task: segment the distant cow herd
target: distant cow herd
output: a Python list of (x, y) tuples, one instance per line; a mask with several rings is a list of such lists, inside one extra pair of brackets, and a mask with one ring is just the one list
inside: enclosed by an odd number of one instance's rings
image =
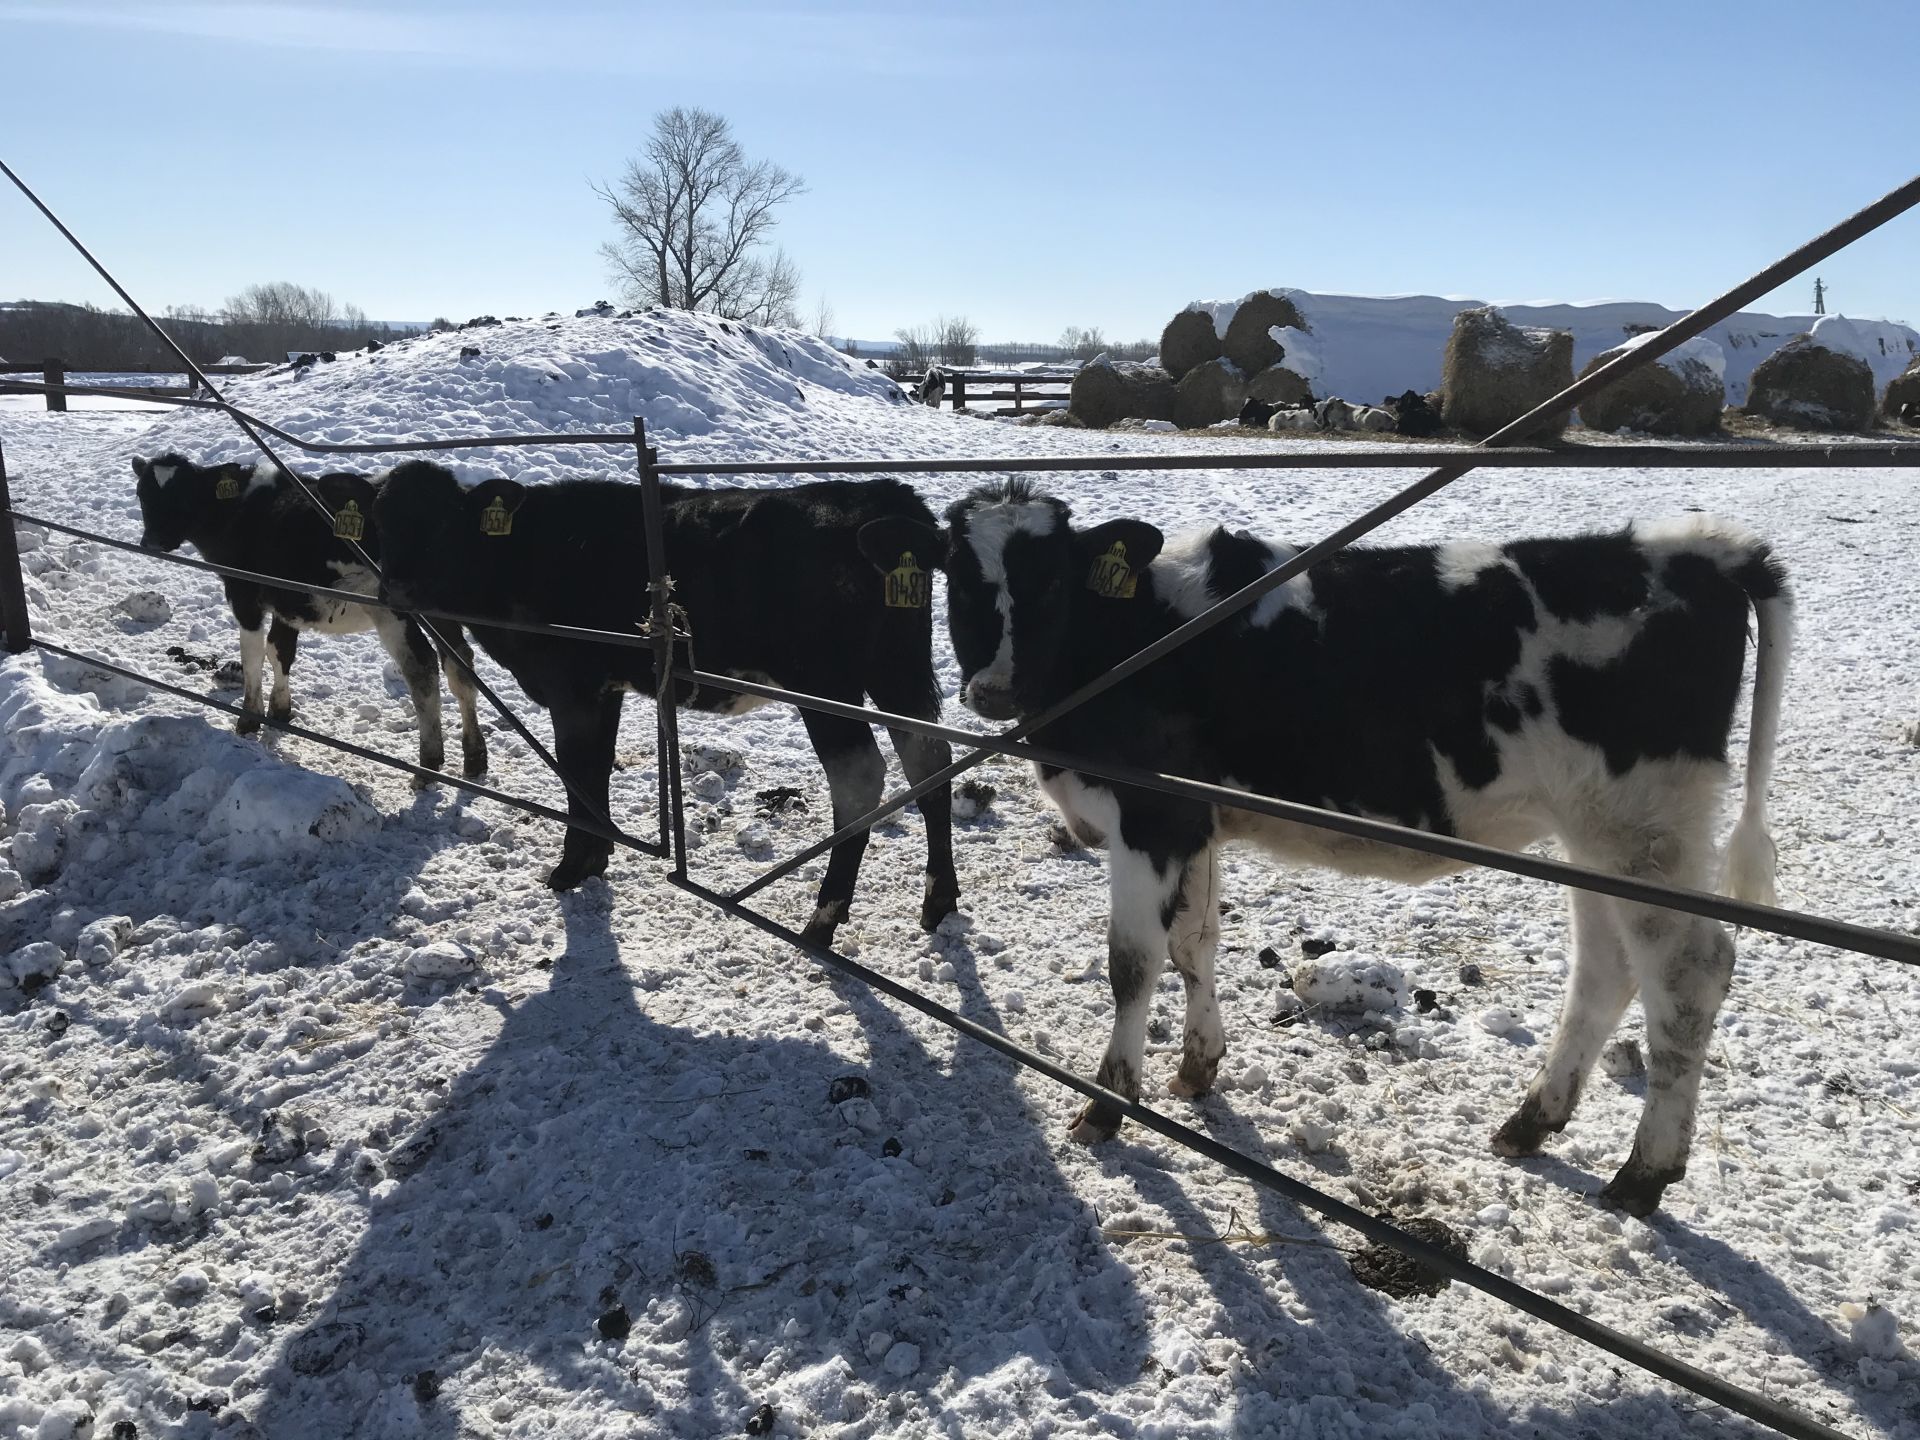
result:
[[(1344, 550), (1035, 735), (1051, 748), (1512, 849), (1554, 834), (1578, 864), (1770, 902), (1774, 856), (1765, 811), (1793, 621), (1785, 573), (1764, 543), (1731, 525), (1692, 515), (1601, 535)], [(1286, 544), (1223, 528), (1170, 538), (1138, 518), (1080, 527), (1065, 502), (1014, 480), (973, 491), (938, 518), (906, 484), (880, 479), (764, 489), (664, 487), (664, 550), (704, 669), (927, 719), (941, 711), (932, 650), (931, 573), (943, 572), (962, 703), (991, 721), (1027, 718), (1297, 554)], [(332, 473), (315, 482), (333, 525), (272, 465), (204, 465), (170, 454), (133, 460), (148, 546), (192, 545), (210, 560), (292, 582), (225, 581), (242, 642), (245, 730), (286, 714), (298, 632), (376, 629), (415, 700), (423, 768), (443, 764), (438, 668), (460, 704), (465, 775), (486, 772), (465, 632), (549, 710), (574, 821), (604, 816), (624, 693), (655, 691), (654, 652), (471, 623), (471, 617), (633, 631), (650, 608), (638, 488), (612, 481), (462, 486), (444, 466), (413, 460), (375, 478)], [(1186, 1020), (1174, 1094), (1207, 1093), (1226, 1049), (1214, 987), (1220, 845), (1247, 840), (1279, 859), (1416, 883), (1460, 867), (1427, 854), (1043, 766), (1038, 783), (1077, 839), (1109, 852), (1108, 962), (1116, 1015), (1098, 1080), (1130, 1101), (1141, 1095), (1150, 996), (1168, 959), (1186, 982)], [(1529, 1154), (1567, 1124), (1584, 1082), (1634, 994), (1643, 999), (1649, 1042), (1647, 1096), (1632, 1151), (1604, 1197), (1643, 1216), (1685, 1172), (1705, 1054), (1735, 963), (1727, 927), (1698, 917), (1574, 891), (1573, 956), (1561, 1020), (1542, 1069), (1492, 1143), (1501, 1154)], [(836, 828), (876, 806), (885, 764), (866, 723), (802, 711), (831, 790)], [(959, 905), (945, 787), (921, 798), (928, 860), (920, 920), (930, 930)], [(1751, 622), (1757, 654), (1743, 805), (1724, 858), (1714, 841)], [(826, 945), (849, 913), (865, 835), (833, 850), (805, 936)], [(568, 889), (607, 869), (610, 842), (572, 824), (547, 882)], [(948, 763), (946, 743), (895, 730), (891, 738), (910, 781)], [(1083, 1142), (1112, 1137), (1123, 1114), (1096, 1101), (1072, 1125)], [(299, 584), (359, 591), (398, 610), (326, 601)], [(758, 702), (709, 690), (682, 699), (727, 714)]]

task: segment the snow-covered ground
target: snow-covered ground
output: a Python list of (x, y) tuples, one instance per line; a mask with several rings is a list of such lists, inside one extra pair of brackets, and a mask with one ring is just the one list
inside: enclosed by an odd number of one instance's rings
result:
[[(776, 1435), (1656, 1437), (1750, 1428), (1470, 1290), (1390, 1300), (1348, 1272), (1354, 1239), (1135, 1129), (1094, 1151), (1066, 1140), (1075, 1098), (925, 1020), (898, 1012), (663, 884), (656, 862), (622, 854), (605, 881), (557, 898), (540, 885), (558, 828), (292, 739), (240, 740), (219, 715), (36, 653), (0, 661), (0, 787), (7, 858), (0, 885), (0, 1437), (149, 1436), (671, 1436)], [(1553, 1029), (1568, 945), (1560, 895), (1503, 874), (1472, 874), (1418, 889), (1271, 868), (1249, 855), (1226, 874), (1220, 990), (1231, 1048), (1219, 1094), (1166, 1106), (1224, 1140), (1370, 1209), (1445, 1220), (1478, 1260), (1628, 1332), (1860, 1435), (1920, 1436), (1920, 1151), (1920, 978), (1900, 967), (1749, 932), (1712, 1051), (1692, 1169), (1651, 1224), (1603, 1211), (1590, 1196), (1626, 1154), (1643, 1082), (1602, 1076), (1548, 1155), (1516, 1164), (1487, 1150)], [(1785, 904), (1912, 933), (1920, 891), (1920, 760), (1902, 737), (1920, 709), (1920, 502), (1904, 474), (1829, 471), (1503, 472), (1472, 475), (1388, 527), (1391, 540), (1554, 532), (1707, 506), (1771, 534), (1797, 577), (1803, 623), (1774, 797)], [(638, 412), (667, 457), (1179, 452), (1218, 440), (1026, 429), (885, 400), (885, 381), (805, 338), (649, 316), (536, 322), (418, 340), (293, 376), (235, 379), (229, 393), (281, 425), (323, 439), (625, 427)], [(1054, 851), (1034, 785), (1016, 766), (976, 771), (997, 793), (957, 834), (963, 913), (931, 938), (917, 931), (919, 820), (911, 814), (877, 833), (844, 948), (978, 1020), (1090, 1071), (1107, 1036), (1102, 859)], [(199, 688), (238, 648), (213, 577), (27, 531), (34, 624), (48, 637)], [(825, 830), (827, 793), (794, 714), (773, 706), (736, 720), (683, 719), (686, 742), (739, 752), (691, 805), (699, 876), (726, 885)], [(0, 428), (17, 503), (126, 537), (139, 533), (127, 456), (175, 445), (211, 459), (247, 453), (237, 430), (207, 414), (62, 416), (8, 409)], [(1067, 474), (1049, 481), (1088, 521), (1135, 513), (1171, 529), (1221, 521), (1304, 543), (1406, 480), (1397, 472)], [(305, 639), (291, 680), (298, 720), (405, 756), (414, 750), (401, 685), (370, 636)], [(1369, 1023), (1327, 1011), (1278, 1027), (1306, 940), (1399, 966), (1409, 995)], [(548, 448), (456, 456), (466, 475), (626, 472), (626, 451)], [(651, 709), (631, 704), (614, 801), (635, 830), (654, 823)], [(558, 785), (495, 723), (495, 784), (556, 804)], [(760, 898), (787, 922), (810, 913), (812, 873)], [(1181, 999), (1171, 977), (1156, 1003), (1156, 1039), (1177, 1045)], [(756, 817), (756, 792), (797, 786), (807, 807)], [(939, 505), (965, 482), (936, 476), (922, 486)]]

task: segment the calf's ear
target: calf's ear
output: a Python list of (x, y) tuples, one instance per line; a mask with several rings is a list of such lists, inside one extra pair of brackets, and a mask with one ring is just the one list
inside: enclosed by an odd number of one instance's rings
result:
[(1131, 571), (1143, 570), (1160, 552), (1165, 541), (1161, 531), (1147, 522), (1131, 519), (1118, 519), (1076, 533), (1073, 540), (1083, 559), (1089, 563), (1111, 553), (1116, 545), (1123, 547), (1117, 558)]
[(948, 537), (944, 531), (907, 517), (890, 516), (868, 522), (857, 531), (856, 540), (861, 553), (882, 573), (890, 573), (898, 567), (902, 554), (911, 554), (922, 568), (945, 569), (948, 552)]
[(143, 457), (136, 455), (131, 458), (131, 465), (136, 477), (142, 480), (146, 479), (150, 473), (151, 467), (151, 461)]

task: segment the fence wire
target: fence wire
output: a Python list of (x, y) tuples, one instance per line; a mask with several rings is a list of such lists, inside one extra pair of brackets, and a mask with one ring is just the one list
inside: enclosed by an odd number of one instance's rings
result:
[[(284, 465), (263, 438), (263, 431), (315, 453), (445, 450), (494, 445), (635, 444), (648, 520), (647, 539), (653, 560), (653, 638), (644, 642), (655, 645), (662, 748), (659, 764), (665, 842), (671, 832), (675, 869), (669, 881), (734, 919), (744, 921), (941, 1023), (1090, 1098), (1106, 1103), (1141, 1124), (1248, 1179), (1689, 1390), (1788, 1435), (1831, 1439), (1842, 1433), (1769, 1398), (1686, 1364), (1488, 1270), (1453, 1256), (1150, 1108), (1127, 1100), (857, 962), (805, 940), (803, 936), (742, 903), (743, 898), (994, 754), (1010, 753), (1031, 758), (1055, 753), (1021, 743), (1032, 733), (1258, 600), (1264, 594), (1484, 463), (1580, 464), (1582, 461), (1479, 449), (1463, 460), (1461, 451), (1299, 452), (1295, 457), (1200, 456), (1170, 466), (1169, 457), (1051, 457), (1007, 462), (678, 462), (663, 466), (647, 446), (639, 421), (633, 435), (474, 437), (471, 440), (415, 441), (351, 446), (307, 442), (265, 425), (228, 402), (171, 338), (3, 161), (0, 169), (83, 255), (216, 400), (183, 402), (219, 410), (233, 418), (270, 462), (289, 473), (321, 514), (332, 515), (306, 481)], [(668, 748), (674, 705), (669, 626), (671, 582), (664, 568), (659, 477), (664, 474), (896, 473), (989, 469), (1004, 471), (1069, 469), (1280, 468), (1311, 454), (1307, 466), (1340, 466), (1350, 455), (1367, 454), (1366, 466), (1422, 464), (1430, 454), (1438, 467), (1288, 562), (1170, 633), (1042, 714), (992, 738), (948, 731), (978, 748), (802, 854), (773, 868), (733, 896), (711, 890), (685, 873), (684, 824), (678, 785), (680, 758), (676, 745)], [(1495, 448), (1577, 405), (1587, 395), (1667, 352), (1920, 200), (1920, 176), (1576, 383), (1480, 444)], [(618, 831), (609, 818), (600, 830), (560, 812), (291, 724), (266, 721), (276, 728), (421, 776), (442, 779), (527, 812), (561, 820), (606, 839), (656, 855), (659, 851)], [(1376, 823), (1144, 771), (1125, 782), (1236, 806), (1285, 808), (1284, 818), (1360, 834), (1356, 826)], [(41, 649), (216, 708), (239, 714), (236, 707), (51, 642), (33, 639)], [(1854, 464), (1907, 465), (1920, 446), (1804, 447), (1807, 466), (1845, 463), (1813, 456), (1851, 450)], [(1844, 926), (1845, 939), (1823, 941), (1912, 963), (1914, 942), (1908, 937)], [(1697, 452), (1676, 447), (1570, 447), (1608, 456), (1594, 467), (1650, 463), (1638, 457), (1662, 448), (1668, 458), (1651, 463), (1696, 464)], [(1707, 463), (1763, 467), (1792, 452), (1713, 446), (1725, 456)], [(1771, 907), (1742, 907), (1744, 922), (1799, 934), (1781, 923), (1809, 920)], [(475, 683), (526, 741), (559, 774), (559, 767), (517, 717), (474, 675)], [(1571, 867), (1538, 870), (1544, 877), (1587, 888), (1619, 880)], [(1731, 904), (1717, 898), (1673, 890), (1647, 901), (1695, 910), (1697, 903)], [(691, 660), (683, 674), (710, 684), (722, 682), (750, 694), (764, 688), (693, 670)], [(1388, 842), (1424, 849), (1437, 849), (1427, 832), (1403, 831)], [(789, 690), (776, 696), (817, 709), (836, 709), (835, 703)], [(617, 632), (584, 632), (568, 638), (631, 644), (634, 638)], [(1120, 768), (1060, 755), (1061, 762), (1096, 775)], [(238, 573), (282, 588), (311, 592), (315, 587), (248, 573)], [(907, 720), (846, 706), (881, 723)], [(1558, 864), (1519, 856), (1531, 868)], [(139, 549), (125, 542), (87, 535), (122, 548)], [(35, 521), (69, 533), (82, 533), (55, 522)], [(1500, 868), (1520, 869), (1504, 851)], [(185, 557), (154, 555), (170, 562), (194, 564)], [(1540, 452), (1540, 456), (1564, 457), (1564, 449)], [(1636, 458), (1614, 458), (1613, 452), (1631, 450)], [(491, 625), (483, 618), (460, 622)]]

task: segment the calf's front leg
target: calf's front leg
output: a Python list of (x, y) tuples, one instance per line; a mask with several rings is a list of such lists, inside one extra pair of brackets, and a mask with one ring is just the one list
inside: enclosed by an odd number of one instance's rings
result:
[[(609, 789), (624, 692), (610, 688), (592, 696), (562, 696), (552, 705), (556, 758), (568, 785), (569, 819), (610, 823)], [(569, 890), (606, 871), (613, 849), (612, 841), (569, 825), (559, 864), (549, 873), (546, 883), (555, 890)]]
[[(1126, 846), (1117, 834), (1110, 837), (1109, 863), (1111, 900), (1108, 939), (1109, 976), (1116, 1012), (1110, 1041), (1096, 1075), (1097, 1082), (1132, 1102), (1139, 1099), (1147, 1027), (1152, 994), (1168, 957), (1170, 924), (1176, 911), (1184, 858), (1163, 865), (1146, 853)], [(1113, 1138), (1122, 1123), (1122, 1113), (1109, 1102), (1089, 1101), (1070, 1127), (1070, 1137), (1084, 1144)]]

